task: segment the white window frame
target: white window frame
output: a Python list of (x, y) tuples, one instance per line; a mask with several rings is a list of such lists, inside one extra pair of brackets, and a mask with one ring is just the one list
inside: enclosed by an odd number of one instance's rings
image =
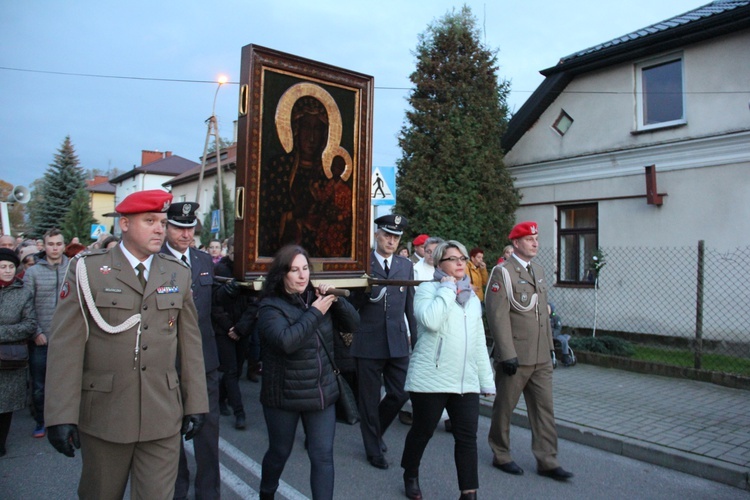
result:
[[(635, 64), (635, 87), (636, 109), (636, 130), (641, 131), (650, 130), (686, 124), (686, 108), (685, 62), (683, 53), (674, 53), (657, 58), (643, 61)], [(643, 71), (652, 67), (675, 61), (680, 61), (681, 78), (682, 88), (681, 98), (682, 102), (682, 116), (678, 119), (662, 122), (649, 124), (645, 124), (645, 115), (644, 111), (645, 103), (645, 96), (643, 90)]]

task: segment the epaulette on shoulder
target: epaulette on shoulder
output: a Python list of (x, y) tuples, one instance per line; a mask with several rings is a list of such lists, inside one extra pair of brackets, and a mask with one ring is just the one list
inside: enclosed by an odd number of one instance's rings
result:
[(510, 261), (506, 260), (503, 262), (495, 265), (492, 270), (489, 274), (491, 275), (495, 270), (495, 269), (499, 270), (503, 268), (504, 267), (506, 267), (509, 262)]
[(157, 254), (161, 257), (173, 262), (177, 263), (181, 265), (186, 266), (183, 262), (175, 257), (170, 253), (160, 252)]
[(87, 249), (75, 255), (72, 259), (81, 259), (89, 256), (105, 254), (109, 250), (105, 249)]

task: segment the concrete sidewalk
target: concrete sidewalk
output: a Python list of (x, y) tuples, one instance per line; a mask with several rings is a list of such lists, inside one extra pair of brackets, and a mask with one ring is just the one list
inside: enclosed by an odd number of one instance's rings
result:
[[(571, 368), (558, 367), (554, 372), (554, 404), (559, 437), (740, 488), (750, 490), (750, 391), (733, 389), (702, 382), (641, 374), (579, 363)], [(514, 414), (513, 424), (528, 427), (525, 402), (522, 397)], [(491, 415), (492, 397), (482, 400), (482, 415)], [(567, 468), (564, 455), (560, 461)]]

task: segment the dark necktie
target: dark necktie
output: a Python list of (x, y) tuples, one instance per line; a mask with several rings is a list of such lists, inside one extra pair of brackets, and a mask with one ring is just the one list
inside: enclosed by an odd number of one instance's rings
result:
[(527, 266), (527, 270), (532, 277), (532, 283), (535, 284), (536, 282), (535, 276), (533, 270), (532, 265), (529, 263)]
[(181, 257), (181, 259), (185, 264), (188, 267), (190, 267), (189, 261), (188, 260), (186, 256), (186, 255), (183, 254)]
[(145, 291), (147, 281), (145, 275), (145, 270), (146, 270), (145, 266), (141, 263), (140, 263), (136, 266), (136, 271), (137, 269), (138, 273), (137, 277), (143, 288)]
[(388, 276), (390, 268), (389, 270), (388, 260), (384, 260), (384, 268), (386, 276)]

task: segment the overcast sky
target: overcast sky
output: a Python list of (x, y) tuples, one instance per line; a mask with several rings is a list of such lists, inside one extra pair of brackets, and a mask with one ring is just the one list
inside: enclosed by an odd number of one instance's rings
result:
[[(443, 0), (382, 0), (369, 2), (356, 0), (176, 1), (130, 0), (125, 2), (30, 0), (1, 2), (0, 11), (0, 105), (4, 119), (0, 139), (0, 179), (25, 186), (42, 176), (65, 137), (69, 134), (84, 168), (127, 170), (140, 165), (141, 149), (168, 151), (197, 162), (201, 156), (216, 86), (213, 82), (223, 72), (233, 82), (239, 81), (241, 47), (253, 43), (370, 75), (375, 77), (373, 165), (392, 166), (400, 155), (396, 137), (402, 125), (418, 36), (429, 24), (463, 3)], [(479, 0), (466, 2), (476, 16), (488, 47), (498, 50), (499, 78), (511, 81), (510, 108), (516, 111), (544, 79), (538, 71), (553, 66), (564, 56), (704, 5), (708, 0), (631, 0), (622, 3), (597, 0)], [(231, 138), (237, 113), (238, 84), (227, 84), (219, 90), (216, 109), (221, 137)], [(129, 77), (125, 79), (55, 74), (66, 73)]]

